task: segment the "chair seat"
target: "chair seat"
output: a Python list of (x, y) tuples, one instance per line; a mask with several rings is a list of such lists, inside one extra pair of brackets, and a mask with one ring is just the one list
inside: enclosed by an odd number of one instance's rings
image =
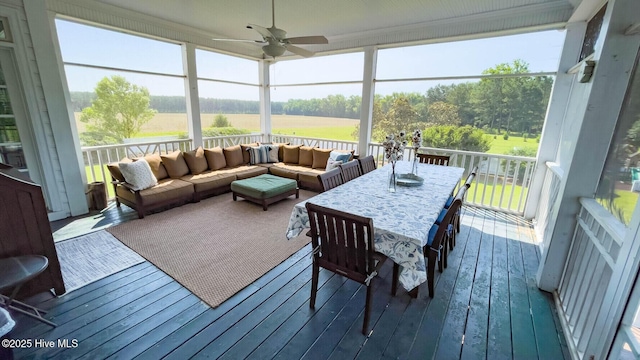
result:
[(450, 207), (453, 202), (455, 198), (452, 196), (450, 196), (447, 200), (445, 204), (444, 208), (447, 209)]

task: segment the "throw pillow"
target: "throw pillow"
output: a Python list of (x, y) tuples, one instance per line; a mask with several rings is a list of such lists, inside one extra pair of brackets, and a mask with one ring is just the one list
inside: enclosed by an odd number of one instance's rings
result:
[(265, 143), (261, 142), (258, 144), (263, 145), (277, 145), (279, 146), (278, 157), (278, 162), (283, 162), (284, 160), (284, 146), (286, 145), (290, 145), (290, 142), (284, 143), (264, 142)]
[(187, 164), (181, 151), (175, 151), (166, 155), (161, 155), (162, 161), (166, 168), (167, 172), (171, 178), (179, 178), (185, 175), (189, 174), (189, 168)]
[(244, 160), (241, 147), (240, 145), (234, 145), (236, 146), (227, 147), (223, 149), (227, 167), (233, 167), (241, 165), (244, 163)]
[(216, 170), (221, 169), (227, 166), (225, 156), (222, 148), (217, 147), (210, 149), (206, 149), (204, 150), (206, 161), (207, 159), (208, 167), (212, 170)]
[(312, 151), (313, 157), (312, 168), (316, 169), (317, 168), (326, 168), (328, 160), (332, 151), (331, 149), (326, 149), (314, 148)]
[(327, 161), (327, 164), (325, 170), (328, 171), (338, 167), (339, 165), (343, 163), (342, 161), (338, 160), (334, 160), (329, 158)]
[(284, 147), (283, 154), (283, 162), (288, 163), (292, 163), (297, 164), (299, 160), (299, 150), (302, 145), (286, 145), (282, 147)]
[(249, 164), (251, 160), (249, 150), (252, 147), (256, 147), (260, 145), (260, 144), (256, 142), (257, 143), (247, 144), (241, 144), (240, 146), (242, 151), (243, 161), (244, 164)]
[(334, 160), (338, 160), (343, 162), (344, 164), (352, 159), (352, 152), (346, 152), (338, 150), (334, 150), (330, 152), (330, 158)]
[(299, 159), (298, 164), (303, 166), (307, 166), (311, 167), (313, 163), (313, 147), (307, 146), (301, 146), (300, 148), (299, 155)]
[(204, 149), (200, 146), (196, 149), (188, 152), (183, 153), (184, 158), (192, 174), (196, 175), (202, 173), (208, 169), (208, 165), (207, 160), (204, 153)]
[(143, 157), (134, 162), (126, 163), (120, 163), (119, 166), (122, 173), (127, 183), (131, 185), (134, 190), (143, 190), (155, 186), (157, 182), (156, 178), (151, 169), (148, 162)]
[[(157, 180), (161, 180), (165, 178), (169, 177), (165, 167), (159, 154), (153, 153), (155, 154), (149, 154), (144, 156), (144, 158), (148, 163)], [(138, 157), (132, 160), (137, 162)]]
[(275, 163), (279, 162), (279, 158), (280, 150), (283, 146), (275, 145), (268, 145), (269, 151), (268, 162), (271, 163)]
[(263, 163), (267, 163), (269, 159), (269, 148), (266, 146), (256, 146), (258, 147), (253, 147), (249, 148), (250, 160), (250, 164), (253, 165)]

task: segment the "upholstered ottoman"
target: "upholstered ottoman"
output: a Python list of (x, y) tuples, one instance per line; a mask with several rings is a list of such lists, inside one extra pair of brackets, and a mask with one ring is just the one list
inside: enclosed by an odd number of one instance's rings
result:
[(268, 205), (276, 202), (295, 194), (296, 198), (299, 198), (299, 194), (296, 180), (288, 179), (268, 174), (264, 174), (258, 176), (241, 180), (236, 180), (231, 183), (231, 188), (233, 195), (233, 200), (236, 201), (238, 196), (255, 203), (263, 205), (263, 211), (267, 211)]

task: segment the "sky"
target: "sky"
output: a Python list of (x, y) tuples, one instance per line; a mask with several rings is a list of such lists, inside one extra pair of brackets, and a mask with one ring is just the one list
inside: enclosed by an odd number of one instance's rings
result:
[[(131, 82), (148, 88), (152, 95), (165, 95), (184, 96), (183, 70), (181, 49), (179, 45), (126, 34), (63, 20), (55, 20), (64, 63), (78, 63), (167, 74), (176, 76), (161, 76), (81, 67), (69, 65), (65, 66), (70, 91), (93, 91), (97, 82), (105, 76), (122, 75)], [(519, 58), (528, 63), (531, 72), (556, 72), (564, 38), (564, 31), (551, 30), (517, 35), (379, 50), (378, 54), (376, 80), (413, 78), (480, 75), (482, 71), (501, 63), (510, 63)], [(286, 101), (293, 98), (321, 98), (332, 94), (361, 95), (361, 84), (297, 86), (281, 86), (277, 85), (345, 81), (360, 81), (363, 73), (364, 53), (358, 52), (345, 54), (279, 61), (271, 65), (272, 101)], [(258, 85), (258, 62), (203, 50), (196, 50), (197, 76)], [(199, 80), (200, 97), (252, 100), (259, 100), (258, 86), (240, 85)], [(376, 82), (376, 94), (386, 95), (396, 92), (416, 92), (423, 93), (433, 85), (457, 83), (461, 81), (440, 80), (436, 81)]]

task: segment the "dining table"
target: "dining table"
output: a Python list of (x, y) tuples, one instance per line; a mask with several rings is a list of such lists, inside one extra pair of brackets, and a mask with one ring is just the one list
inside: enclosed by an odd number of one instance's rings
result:
[[(417, 168), (417, 175), (425, 180), (418, 186), (408, 186), (396, 185), (395, 192), (389, 191), (389, 181), (393, 165), (387, 164), (341, 185), (314, 196), (295, 205), (291, 214), (286, 233), (287, 239), (292, 239), (311, 227), (305, 204), (307, 202), (356, 215), (372, 218), (374, 227), (374, 242), (375, 250), (385, 255), (400, 266), (399, 283), (409, 292), (427, 280), (426, 262), (422, 248), (427, 244), (429, 231), (435, 222), (455, 188), (459, 185), (465, 168), (418, 163)], [(395, 166), (396, 176), (412, 172), (412, 163), (408, 161), (398, 161)]]

